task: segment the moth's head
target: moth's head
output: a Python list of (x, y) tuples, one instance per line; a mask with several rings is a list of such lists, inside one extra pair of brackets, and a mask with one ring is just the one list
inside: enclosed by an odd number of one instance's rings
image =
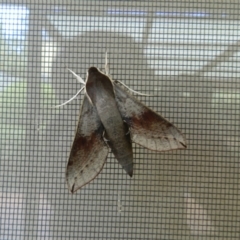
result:
[(100, 71), (95, 67), (90, 67), (88, 70), (88, 77), (98, 76), (96, 75), (100, 74)]
[(109, 80), (109, 77), (103, 72), (97, 68), (95, 67), (90, 67), (87, 72), (87, 83), (89, 83), (89, 84), (96, 81), (96, 82)]

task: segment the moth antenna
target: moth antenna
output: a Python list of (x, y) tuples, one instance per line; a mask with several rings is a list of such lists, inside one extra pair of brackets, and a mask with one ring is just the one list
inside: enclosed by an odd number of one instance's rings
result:
[(78, 81), (79, 82), (82, 84), (84, 84), (84, 88), (83, 86), (72, 98), (65, 102), (59, 105), (51, 107), (54, 108), (58, 108), (63, 106), (67, 104), (76, 98), (85, 87), (86, 83), (85, 82), (81, 77), (71, 70), (72, 69), (67, 68), (68, 70), (69, 71), (73, 74)]
[(105, 56), (105, 71), (106, 75), (109, 75), (109, 71), (108, 58), (107, 50), (106, 49)]
[(72, 98), (65, 102), (59, 105), (51, 107), (54, 108), (58, 108), (63, 106), (74, 100), (80, 93), (85, 87), (85, 86), (81, 88)]
[(122, 82), (118, 80), (115, 81), (118, 82), (124, 86), (130, 91), (139, 95), (146, 96), (152, 96), (154, 95), (145, 94), (138, 92), (130, 88)]
[(86, 85), (85, 81), (78, 75), (70, 69), (68, 68), (67, 67), (68, 71), (69, 71), (73, 74), (78, 81), (79, 82), (85, 85)]

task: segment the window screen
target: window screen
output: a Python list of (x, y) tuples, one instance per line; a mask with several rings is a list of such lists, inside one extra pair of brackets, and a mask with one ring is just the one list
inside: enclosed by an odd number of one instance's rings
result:
[[(121, 1), (35, 1), (11, 1), (0, 6), (0, 141), (0, 240), (44, 239), (48, 240), (63, 239), (142, 239), (146, 240), (175, 239), (240, 239), (240, 234), (240, 166), (239, 131), (240, 101), (239, 66), (240, 44), (240, 7), (237, 1)], [(65, 179), (66, 166), (75, 134), (84, 93), (79, 94), (77, 99), (60, 108), (53, 107), (72, 98), (82, 86), (66, 68), (69, 68), (85, 80), (87, 70), (92, 66), (104, 69), (106, 50), (108, 54), (109, 69), (112, 79), (121, 81), (129, 87), (148, 96), (136, 95), (139, 100), (178, 127), (187, 138), (187, 149), (160, 153), (151, 151), (132, 142), (134, 157), (134, 171), (132, 179), (127, 175), (110, 150), (103, 170), (95, 179), (74, 194), (69, 193)]]

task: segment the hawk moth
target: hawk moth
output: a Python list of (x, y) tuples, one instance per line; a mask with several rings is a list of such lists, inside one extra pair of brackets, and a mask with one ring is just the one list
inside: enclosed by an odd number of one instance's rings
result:
[(151, 150), (159, 152), (186, 148), (186, 143), (185, 138), (179, 130), (171, 123), (144, 105), (131, 94), (119, 85), (118, 81), (113, 81), (109, 76), (95, 67), (88, 68), (86, 83), (80, 77), (70, 70), (85, 86), (85, 94), (82, 105), (78, 124), (66, 170), (66, 179), (69, 190), (73, 193), (94, 179), (101, 171), (108, 155), (109, 147), (120, 164), (131, 178), (133, 174), (133, 160), (132, 141)]

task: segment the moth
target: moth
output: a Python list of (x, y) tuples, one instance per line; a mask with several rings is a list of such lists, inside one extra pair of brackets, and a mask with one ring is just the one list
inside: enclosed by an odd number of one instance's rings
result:
[(69, 190), (73, 193), (97, 177), (104, 165), (110, 148), (112, 152), (122, 167), (131, 178), (133, 175), (133, 157), (132, 142), (133, 142), (151, 150), (159, 152), (186, 148), (186, 140), (182, 133), (171, 123), (147, 107), (139, 101), (130, 93), (120, 85), (119, 81), (113, 81), (108, 74), (107, 61), (106, 59), (106, 74), (94, 66), (88, 69), (86, 82), (69, 69), (79, 81), (85, 85), (85, 94), (82, 105), (76, 132), (66, 170), (66, 180)]

